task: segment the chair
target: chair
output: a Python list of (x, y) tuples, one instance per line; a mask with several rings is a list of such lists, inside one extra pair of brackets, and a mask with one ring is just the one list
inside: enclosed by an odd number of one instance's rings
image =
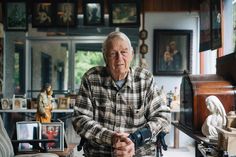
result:
[[(11, 141), (5, 128), (4, 129), (4, 124), (2, 119), (0, 115), (0, 157), (59, 157), (58, 155), (50, 153), (43, 153), (27, 154), (15, 155), (14, 152), (13, 146)], [(16, 141), (19, 142), (21, 141)]]

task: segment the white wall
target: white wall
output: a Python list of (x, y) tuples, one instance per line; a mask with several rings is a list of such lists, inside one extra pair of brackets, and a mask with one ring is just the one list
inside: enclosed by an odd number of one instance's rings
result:
[[(153, 13), (149, 12), (151, 13), (145, 13), (145, 28), (148, 32), (148, 37), (145, 42), (149, 47), (149, 51), (147, 55), (146, 54), (146, 58), (148, 65), (148, 70), (153, 71), (153, 37), (154, 29), (171, 29), (178, 30), (176, 29), (185, 30), (191, 30), (193, 31), (192, 50), (192, 73), (195, 74), (199, 74), (199, 61), (198, 44), (197, 44), (199, 39), (198, 35), (199, 27), (199, 17), (198, 13), (192, 12), (193, 13), (187, 12), (179, 12), (175, 13), (169, 12), (157, 13)], [(182, 76), (155, 76), (155, 80), (156, 82), (159, 87), (163, 85), (164, 85), (165, 90), (168, 91), (173, 90), (176, 85), (179, 88), (181, 81)]]
[[(179, 30), (177, 29), (184, 30), (192, 30), (193, 32), (192, 45), (192, 58), (191, 56), (192, 63), (191, 65), (193, 74), (199, 74), (199, 45), (198, 47), (199, 39), (199, 17), (198, 13), (181, 12), (177, 13), (164, 12), (162, 13), (146, 13), (145, 16), (145, 28), (148, 32), (148, 37), (145, 42), (149, 47), (149, 51), (147, 55), (145, 56), (148, 64), (148, 70), (153, 71), (153, 38), (154, 29), (170, 29)], [(163, 85), (164, 85), (165, 91), (168, 91), (167, 92), (171, 90), (173, 91), (175, 86), (177, 86), (179, 90), (180, 89), (180, 85), (182, 77), (183, 76), (155, 76), (155, 79), (156, 83), (159, 87)], [(184, 134), (182, 132), (180, 135), (180, 145), (181, 147), (193, 143), (193, 140)], [(169, 146), (173, 146), (173, 128), (172, 128), (170, 133), (167, 137), (166, 140)]]

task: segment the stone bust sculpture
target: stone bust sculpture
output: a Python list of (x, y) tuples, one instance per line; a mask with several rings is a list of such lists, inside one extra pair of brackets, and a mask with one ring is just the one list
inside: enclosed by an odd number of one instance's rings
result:
[(218, 98), (219, 97), (213, 96), (208, 96), (205, 101), (206, 103), (207, 108), (210, 112), (210, 114), (206, 119), (202, 126), (202, 133), (211, 140), (217, 140), (218, 138), (218, 133), (216, 127), (221, 127), (221, 128), (226, 125), (226, 115), (225, 110), (221, 102)]

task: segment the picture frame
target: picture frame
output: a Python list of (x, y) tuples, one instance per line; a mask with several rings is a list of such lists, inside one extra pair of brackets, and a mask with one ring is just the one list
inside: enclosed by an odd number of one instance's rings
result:
[(57, 99), (59, 100), (58, 103), (58, 109), (69, 109), (70, 107), (70, 98), (68, 97), (61, 97)]
[(104, 1), (102, 0), (85, 0), (87, 1), (83, 1), (83, 5), (84, 25), (92, 26), (95, 25), (104, 25)]
[(3, 110), (7, 110), (11, 109), (11, 107), (10, 100), (7, 98), (2, 98), (1, 101), (1, 109)]
[(187, 71), (191, 74), (191, 66), (192, 44), (192, 30), (169, 30), (155, 29), (154, 32), (154, 45), (153, 70), (153, 74), (156, 75), (170, 75), (168, 76), (175, 75), (183, 75), (184, 71), (188, 70)]
[(212, 49), (211, 48), (211, 23), (210, 6), (211, 0), (203, 0), (200, 4), (200, 52), (208, 50)]
[(64, 151), (64, 123), (62, 122), (52, 122), (50, 123), (41, 123), (41, 139), (45, 139), (52, 140), (56, 139), (58, 141), (54, 142), (50, 142), (46, 144), (47, 150), (50, 151)]
[(39, 0), (37, 1), (33, 1), (32, 4), (32, 27), (50, 27), (54, 26), (54, 6), (52, 2), (48, 0)]
[(109, 0), (109, 25), (112, 26), (120, 26), (120, 27), (124, 26), (135, 27), (139, 27), (140, 25), (140, 0), (125, 0), (127, 1), (121, 0)]
[(55, 25), (58, 27), (75, 27), (77, 24), (77, 1), (60, 0), (59, 2), (58, 0), (55, 6), (56, 10), (56, 16)]
[(12, 102), (12, 109), (14, 110), (27, 109), (27, 102), (26, 97), (25, 99), (23, 95), (13, 95)]
[[(16, 121), (16, 126), (17, 140), (27, 140), (40, 139), (41, 137), (41, 133), (40, 135), (41, 130), (40, 123), (36, 121), (18, 121), (17, 123)], [(34, 151), (32, 145), (28, 143), (19, 143), (18, 150), (19, 151)]]
[(222, 46), (222, 42), (221, 25), (222, 21), (221, 8), (221, 0), (211, 0), (211, 49), (213, 50), (221, 47)]
[(27, 17), (28, 10), (26, 1), (22, 0), (13, 0), (9, 1), (6, 1), (4, 4), (4, 16), (7, 17), (3, 19), (5, 19), (4, 26), (6, 27), (4, 27), (6, 31), (27, 31), (28, 29), (28, 15)]

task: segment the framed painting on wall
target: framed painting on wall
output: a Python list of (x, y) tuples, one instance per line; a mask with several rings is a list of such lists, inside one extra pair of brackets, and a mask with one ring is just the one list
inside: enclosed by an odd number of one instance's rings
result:
[(211, 26), (210, 5), (210, 0), (203, 0), (200, 4), (200, 52), (208, 50), (212, 49), (211, 48)]
[(88, 1), (83, 1), (83, 7), (84, 21), (84, 25), (104, 25), (104, 4), (103, 0), (86, 0)]
[(125, 0), (127, 1), (121, 0), (110, 0), (109, 3), (109, 20), (110, 26), (130, 26), (139, 27), (140, 23), (140, 1), (138, 0)]
[(54, 22), (53, 16), (54, 18), (54, 12), (53, 14), (54, 8), (52, 2), (44, 0), (41, 0), (37, 1), (33, 1), (32, 4), (32, 27), (50, 27), (54, 26), (53, 20)]
[(221, 25), (221, 0), (211, 0), (211, 49), (213, 50), (221, 47), (222, 46), (222, 42)]
[(154, 32), (154, 47), (153, 68), (153, 74), (156, 75), (183, 75), (184, 71), (187, 70), (190, 74), (191, 72), (191, 59), (192, 37), (192, 30), (165, 30), (155, 29)]
[(4, 5), (5, 13), (5, 20), (4, 24), (6, 32), (7, 31), (27, 31), (28, 27), (27, 10), (27, 5), (25, 1), (20, 1), (21, 0), (17, 1), (6, 1)]
[(75, 27), (77, 23), (77, 5), (76, 1), (70, 1), (66, 0), (64, 1), (60, 0), (62, 1), (57, 1), (56, 6), (56, 26), (67, 27)]

